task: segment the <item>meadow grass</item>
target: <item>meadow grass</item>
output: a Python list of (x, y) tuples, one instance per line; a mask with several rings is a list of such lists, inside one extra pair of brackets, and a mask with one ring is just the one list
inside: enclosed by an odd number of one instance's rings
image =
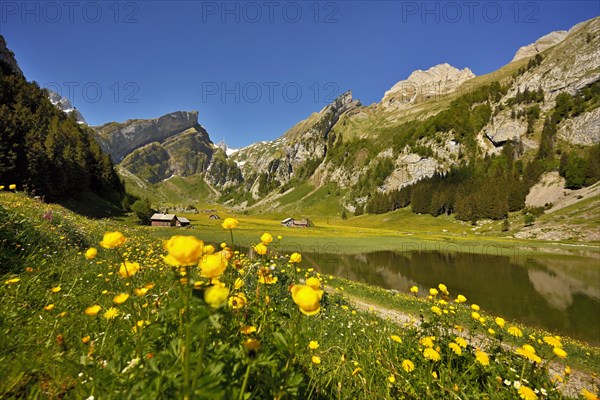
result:
[[(413, 300), (408, 296), (386, 297), (383, 291), (322, 275), (302, 263), (299, 256), (287, 253), (284, 240), (249, 235), (266, 223), (257, 218), (253, 229), (244, 228), (244, 219), (231, 231), (221, 228), (223, 236), (209, 242), (234, 239), (235, 246), (267, 243), (256, 247), (252, 258), (228, 249), (213, 253), (190, 239), (174, 238), (163, 247), (164, 233), (199, 233), (200, 229), (173, 231), (128, 226), (116, 220), (89, 220), (57, 206), (38, 203), (20, 194), (0, 193), (0, 215), (3, 274), (0, 286), (0, 398), (123, 398), (248, 399), (252, 398), (359, 399), (488, 398), (492, 399), (533, 398), (565, 398), (557, 388), (570, 379), (569, 370), (550, 377), (547, 363), (557, 361), (570, 365), (591, 349), (564, 338), (544, 337), (507, 322), (503, 325), (480, 310), (475, 319), (472, 307), (450, 288), (439, 286), (430, 300)], [(346, 291), (379, 302), (384, 302), (423, 314), (420, 326), (403, 326), (357, 309), (342, 295)], [(519, 353), (501, 345), (510, 335), (521, 348)], [(593, 349), (589, 368), (597, 372), (597, 349)], [(320, 292), (324, 285), (345, 288), (334, 293)], [(464, 341), (457, 339), (459, 326), (466, 333)], [(97, 256), (85, 250), (92, 246), (99, 248)], [(598, 390), (585, 381), (585, 388), (591, 393)], [(298, 237), (310, 237), (309, 229)], [(583, 397), (587, 392), (569, 394)]]

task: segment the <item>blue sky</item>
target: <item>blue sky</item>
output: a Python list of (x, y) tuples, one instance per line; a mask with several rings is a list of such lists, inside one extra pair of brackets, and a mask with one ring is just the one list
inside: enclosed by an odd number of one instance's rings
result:
[(477, 75), (488, 73), (508, 63), (519, 48), (554, 30), (565, 30), (577, 23), (600, 15), (600, 1), (313, 1), (76, 1), (4, 1), (0, 2), (0, 34), (4, 35), (27, 78), (59, 92), (70, 99), (92, 125), (135, 118), (154, 118), (175, 110), (198, 110), (200, 121), (215, 142), (224, 139), (232, 147), (244, 146), (256, 141), (276, 139), (297, 122), (323, 107), (338, 95), (349, 89), (364, 104), (379, 102), (385, 91), (417, 69), (425, 69), (445, 61), (461, 69), (468, 67)]

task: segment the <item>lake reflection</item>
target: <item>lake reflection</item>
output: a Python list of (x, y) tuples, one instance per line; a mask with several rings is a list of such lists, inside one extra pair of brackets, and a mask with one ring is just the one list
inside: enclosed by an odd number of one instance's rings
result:
[(600, 344), (600, 261), (596, 259), (553, 259), (546, 257), (519, 259), (509, 257), (462, 253), (447, 253), (431, 251), (399, 252), (382, 251), (359, 255), (338, 255), (318, 253), (303, 253), (304, 259), (323, 274), (331, 274), (345, 278), (407, 293), (412, 285), (418, 286), (421, 293), (427, 293), (429, 288), (445, 282), (452, 294), (464, 294), (470, 303), (478, 303), (484, 310), (507, 319), (513, 319), (596, 344)]

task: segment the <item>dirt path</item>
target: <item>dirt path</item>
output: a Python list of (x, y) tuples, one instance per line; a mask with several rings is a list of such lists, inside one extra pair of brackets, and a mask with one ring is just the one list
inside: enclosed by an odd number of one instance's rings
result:
[[(421, 323), (415, 316), (398, 310), (368, 303), (357, 297), (343, 293), (344, 297), (353, 305), (357, 308), (364, 311), (372, 312), (381, 318), (388, 319), (397, 324), (403, 326), (410, 324), (417, 326)], [(573, 369), (571, 375), (568, 381), (558, 386), (560, 391), (567, 396), (577, 398), (583, 387), (589, 390), (600, 386), (600, 378), (589, 373)], [(550, 376), (562, 375), (565, 367), (563, 364), (556, 362), (551, 362), (548, 366)], [(506, 349), (511, 351), (515, 348), (507, 344), (502, 344)], [(333, 288), (328, 287), (327, 290), (333, 293)], [(464, 332), (460, 333), (456, 333), (466, 336)], [(481, 341), (485, 340), (482, 336)]]

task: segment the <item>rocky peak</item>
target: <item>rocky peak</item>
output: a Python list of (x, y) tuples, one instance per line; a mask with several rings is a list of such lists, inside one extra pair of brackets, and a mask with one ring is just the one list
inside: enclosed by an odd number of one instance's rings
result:
[(13, 52), (9, 49), (7, 47), (6, 41), (2, 35), (0, 35), (0, 60), (8, 65), (12, 70), (16, 74), (22, 76), (24, 75), (19, 66), (16, 60)]
[(400, 108), (424, 100), (453, 92), (464, 82), (475, 77), (475, 75), (468, 67), (461, 70), (445, 63), (429, 68), (427, 71), (419, 70), (414, 71), (406, 80), (400, 81), (384, 94), (381, 104), (384, 107), (389, 107)]
[(48, 97), (51, 102), (54, 105), (64, 112), (68, 114), (73, 113), (76, 119), (79, 124), (87, 124), (83, 116), (77, 109), (73, 107), (70, 101), (66, 98), (51, 90), (48, 90)]
[(199, 126), (198, 121), (198, 111), (178, 111), (161, 116), (158, 118), (146, 120), (128, 120), (122, 123), (113, 122), (94, 128), (98, 134), (100, 143), (104, 150), (111, 156), (112, 160), (116, 163), (120, 162), (123, 158), (134, 150), (153, 142), (161, 142), (174, 135), (194, 127)]
[(530, 57), (535, 55), (545, 50), (558, 44), (564, 40), (570, 32), (561, 30), (562, 31), (555, 31), (543, 36), (537, 40), (533, 43), (522, 47), (518, 50), (511, 62)]

